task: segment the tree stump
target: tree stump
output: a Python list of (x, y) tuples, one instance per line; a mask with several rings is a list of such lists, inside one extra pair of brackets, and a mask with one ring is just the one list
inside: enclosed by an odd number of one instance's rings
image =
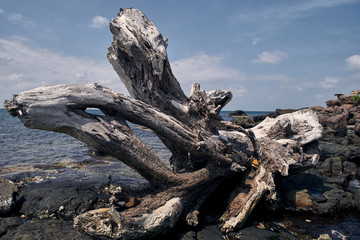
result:
[[(228, 207), (220, 219), (222, 232), (228, 232), (240, 227), (262, 197), (269, 201), (276, 201), (274, 174), (278, 173), (287, 176), (289, 168), (300, 168), (315, 164), (319, 157), (319, 148), (315, 141), (321, 137), (322, 127), (318, 122), (316, 114), (309, 110), (301, 110), (297, 112), (280, 116), (275, 119), (268, 118), (254, 128), (245, 130), (221, 119), (219, 112), (232, 98), (231, 91), (217, 90), (207, 92), (200, 90), (200, 83), (194, 83), (189, 97), (185, 95), (173, 74), (167, 56), (167, 41), (149, 19), (141, 12), (135, 9), (121, 9), (117, 17), (111, 20), (110, 29), (114, 36), (112, 44), (108, 49), (108, 58), (132, 97), (125, 96), (99, 84), (46, 86), (20, 93), (11, 100), (6, 100), (4, 106), (12, 116), (17, 116), (26, 127), (68, 134), (93, 147), (113, 156), (129, 166), (150, 182), (154, 186), (152, 193), (140, 199), (138, 204), (120, 212), (113, 208), (96, 209), (78, 216), (74, 219), (75, 225), (78, 229), (90, 235), (111, 237), (117, 239), (135, 239), (154, 236), (173, 226), (180, 221), (185, 221), (191, 225), (198, 225), (199, 209), (210, 194), (226, 179), (243, 177), (230, 196)], [(172, 153), (170, 170), (128, 126), (127, 121), (141, 125), (154, 131)], [(85, 111), (88, 108), (99, 108), (105, 116), (93, 115)], [(219, 126), (225, 127), (228, 131), (218, 131)]]

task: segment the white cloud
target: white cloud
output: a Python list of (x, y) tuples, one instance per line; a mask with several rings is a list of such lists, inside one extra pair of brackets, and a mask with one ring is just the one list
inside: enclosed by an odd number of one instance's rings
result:
[(303, 18), (307, 17), (312, 15), (314, 11), (325, 8), (329, 8), (336, 7), (357, 2), (360, 0), (309, 0), (305, 1), (297, 1), (297, 4), (287, 4), (281, 3), (281, 5), (273, 5), (272, 7), (264, 9), (261, 11), (241, 13), (231, 19), (237, 21), (249, 21), (270, 20), (270, 21), (277, 20), (287, 20)]
[(11, 74), (7, 76), (5, 76), (5, 80), (10, 81), (17, 81), (21, 79), (24, 75), (22, 74), (12, 73), (14, 74)]
[(324, 97), (324, 95), (320, 94), (315, 94), (315, 97), (318, 99), (323, 99)]
[(243, 96), (244, 93), (248, 91), (247, 90), (245, 87), (238, 85), (234, 86), (232, 86), (227, 90), (230, 90), (234, 96), (240, 97)]
[(107, 18), (100, 16), (95, 16), (92, 20), (92, 24), (89, 26), (92, 28), (102, 28), (108, 25), (109, 21)]
[(15, 13), (10, 13), (7, 18), (11, 23), (21, 25), (24, 27), (35, 27), (36, 25), (35, 23), (26, 19), (21, 14)]
[(234, 40), (234, 42), (238, 42), (238, 43), (243, 41), (242, 37), (236, 37)]
[(218, 82), (225, 81), (229, 82), (248, 81), (266, 81), (287, 82), (291, 80), (290, 78), (285, 75), (281, 74), (247, 74), (243, 72), (236, 69), (224, 66), (223, 61), (223, 57), (219, 56), (212, 56), (202, 53), (191, 57), (182, 59), (176, 61), (171, 64), (174, 75), (176, 76), (180, 83), (185, 83), (185, 84), (197, 82)]
[(265, 51), (259, 54), (257, 59), (252, 60), (252, 62), (259, 63), (268, 63), (275, 64), (280, 62), (289, 56), (288, 55), (288, 54), (282, 51), (277, 50), (273, 50), (275, 51), (269, 52)]
[(279, 11), (284, 10), (279, 16), (279, 18), (299, 18), (309, 16), (309, 12), (324, 8), (328, 8), (335, 7), (352, 3), (357, 2), (359, 1), (357, 0), (313, 0), (309, 1), (305, 1), (293, 6), (287, 7), (283, 9), (279, 9)]
[(204, 86), (208, 90), (218, 89), (231, 90), (235, 97), (236, 95), (240, 96), (246, 91), (243, 87), (236, 84), (236, 88), (232, 87), (236, 81), (236, 83), (245, 79), (246, 79), (246, 75), (240, 71), (236, 69), (228, 67), (223, 64), (223, 56), (211, 56), (204, 53), (201, 53), (194, 56), (178, 60), (171, 63), (172, 70), (175, 76), (178, 80), (182, 87), (185, 93), (190, 93), (191, 86), (194, 82), (198, 82)]
[(339, 83), (339, 80), (337, 78), (327, 77), (326, 76), (325, 80), (320, 82), (320, 86), (323, 88), (327, 89), (328, 88), (335, 88), (337, 87), (337, 83)]
[(0, 8), (0, 14), (3, 14), (4, 13), (3, 9)]
[(204, 86), (205, 88), (210, 90), (215, 89), (220, 89), (229, 90), (233, 93), (234, 97), (242, 97), (247, 90), (246, 85), (251, 84), (257, 84), (251, 82), (273, 82), (282, 83), (291, 81), (291, 78), (282, 74), (248, 74), (234, 68), (228, 67), (224, 65), (222, 56), (211, 56), (204, 53), (201, 53), (194, 56), (178, 60), (172, 63), (171, 64), (174, 75), (175, 75), (183, 88), (184, 92), (189, 93), (193, 82), (198, 82)]
[(223, 57), (219, 56), (210, 56), (203, 53), (188, 58), (177, 60), (171, 64), (174, 74), (178, 79), (182, 83), (207, 82), (220, 81), (235, 81), (244, 79), (245, 75), (241, 72), (235, 69), (224, 66), (222, 62)]
[(261, 40), (258, 38), (254, 38), (252, 42), (252, 46), (254, 46)]
[(319, 83), (311, 80), (302, 79), (298, 79), (294, 78), (296, 79), (292, 79), (292, 81), (287, 82), (281, 85), (281, 88), (289, 90), (298, 92), (299, 93), (306, 94), (308, 89), (316, 88), (317, 90), (319, 87)]
[(356, 73), (350, 75), (350, 78), (358, 80), (360, 80), (360, 72), (356, 72)]
[[(44, 85), (67, 84), (78, 84), (96, 82), (118, 91), (126, 93), (125, 88), (108, 61), (94, 61), (89, 59), (70, 56), (66, 56), (62, 54), (45, 49), (33, 47), (30, 42), (20, 38), (6, 39), (0, 37), (0, 59), (5, 59), (6, 64), (0, 66), (0, 98), (10, 98), (12, 94)], [(2, 103), (5, 99), (0, 99)]]
[(246, 80), (259, 81), (267, 81), (284, 82), (288, 82), (292, 79), (287, 76), (282, 74), (257, 74), (251, 75), (253, 74), (247, 74), (246, 76)]
[(347, 69), (360, 70), (360, 55), (355, 55), (351, 56), (346, 59), (345, 60), (347, 64)]

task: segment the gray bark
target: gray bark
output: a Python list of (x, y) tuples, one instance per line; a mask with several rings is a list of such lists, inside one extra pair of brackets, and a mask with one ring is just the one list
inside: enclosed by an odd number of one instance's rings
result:
[[(104, 236), (122, 239), (135, 239), (141, 237), (152, 236), (174, 225), (182, 219), (192, 226), (198, 224), (199, 207), (224, 179), (244, 175), (244, 181), (232, 193), (227, 210), (220, 219), (223, 223), (221, 229), (225, 232), (231, 231), (241, 226), (257, 202), (265, 196), (270, 200), (276, 200), (275, 186), (273, 176), (277, 171), (286, 176), (291, 166), (301, 167), (315, 164), (318, 158), (318, 147), (310, 144), (320, 138), (322, 129), (315, 114), (309, 110), (303, 110), (274, 119), (268, 119), (253, 129), (245, 130), (221, 119), (218, 115), (220, 111), (232, 98), (231, 92), (222, 90), (207, 92), (200, 90), (200, 85), (195, 82), (189, 97), (185, 96), (171, 70), (166, 51), (167, 41), (144, 14), (134, 9), (121, 10), (117, 18), (111, 20), (110, 29), (114, 36), (113, 42), (109, 48), (108, 59), (129, 91), (132, 97), (128, 97), (97, 84), (47, 86), (20, 93), (11, 100), (5, 102), (5, 107), (11, 115), (19, 117), (26, 127), (58, 132), (70, 135), (89, 145), (113, 156), (131, 167), (156, 187), (153, 193), (141, 199), (139, 205), (118, 213), (114, 208), (92, 210), (75, 218), (75, 225), (81, 230), (91, 235)], [(154, 131), (173, 154), (171, 158), (172, 169), (168, 168), (134, 133), (127, 125), (127, 121), (144, 126)], [(86, 112), (85, 108), (99, 108), (105, 116), (92, 115)], [(255, 158), (261, 164), (255, 169), (250, 169)], [(229, 131), (218, 131), (219, 125), (225, 125)], [(242, 188), (247, 184), (251, 189), (245, 193)]]

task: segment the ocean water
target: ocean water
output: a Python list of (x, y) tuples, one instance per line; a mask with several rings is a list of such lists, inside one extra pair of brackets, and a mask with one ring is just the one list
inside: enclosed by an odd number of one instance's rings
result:
[[(63, 162), (81, 162), (106, 158), (107, 161), (115, 160), (108, 157), (96, 157), (88, 155), (88, 147), (81, 142), (69, 136), (64, 134), (25, 128), (18, 118), (11, 117), (5, 109), (0, 109), (0, 169), (12, 167), (21, 167), (45, 165)], [(143, 129), (133, 124), (131, 126), (133, 130), (160, 158), (166, 162), (170, 158), (171, 154), (154, 133)], [(220, 114), (226, 121), (232, 118), (225, 116), (232, 111), (225, 111)], [(257, 115), (266, 114), (270, 112), (246, 112), (250, 115)], [(92, 110), (95, 114), (97, 110)]]

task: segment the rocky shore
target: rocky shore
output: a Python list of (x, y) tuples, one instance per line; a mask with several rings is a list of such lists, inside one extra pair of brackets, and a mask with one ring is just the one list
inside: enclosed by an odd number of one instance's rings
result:
[[(359, 199), (360, 159), (360, 102), (357, 97), (360, 93), (360, 90), (351, 92), (348, 97), (343, 94), (335, 94), (338, 100), (330, 100), (326, 102), (327, 107), (316, 106), (309, 108), (317, 113), (320, 122), (324, 129), (322, 139), (319, 140), (321, 151), (321, 157), (317, 166), (302, 173), (285, 178), (282, 182), (283, 202), (281, 205), (287, 209), (305, 211), (309, 211), (320, 214), (331, 214), (355, 207), (360, 211)], [(244, 115), (233, 119), (232, 122), (240, 125), (245, 128), (251, 127), (256, 125), (266, 117), (275, 117), (282, 114), (293, 112), (299, 109), (276, 109), (275, 113), (272, 113), (267, 116), (258, 116), (251, 118)]]
[[(200, 227), (192, 228), (181, 225), (172, 230), (166, 231), (158, 239), (180, 239), (184, 240), (195, 239), (316, 239), (360, 239), (360, 101), (356, 101), (360, 91), (354, 91), (348, 96), (336, 94), (338, 100), (328, 100), (326, 108), (318, 106), (310, 108), (316, 112), (324, 129), (324, 136), (319, 142), (322, 151), (320, 160), (316, 167), (309, 169), (290, 169), (292, 172), (289, 177), (277, 177), (279, 200), (268, 206), (264, 204), (258, 206), (242, 230), (225, 236), (218, 230), (216, 221), (219, 208), (225, 207), (227, 197), (222, 195), (221, 189), (211, 196), (204, 211), (208, 213), (201, 221)], [(120, 177), (105, 171), (115, 163), (102, 161), (95, 163), (68, 163), (22, 169), (4, 169), (0, 171), (0, 239), (91, 239), (90, 237), (76, 230), (73, 226), (73, 218), (89, 210), (114, 208), (119, 210), (129, 208), (137, 204), (137, 199), (143, 195), (148, 186), (146, 180)], [(262, 121), (267, 116), (247, 117), (239, 110), (232, 116), (237, 116), (232, 121), (246, 128), (253, 126)], [(294, 111), (277, 109), (271, 117)], [(345, 223), (346, 233), (336, 228)], [(325, 228), (320, 228), (321, 224), (327, 224)]]
[(67, 162), (23, 168), (9, 168), (0, 170), (0, 216), (0, 239), (91, 239), (90, 237), (79, 232), (73, 227), (73, 218), (89, 210), (98, 209), (104, 209), (112, 207), (119, 209), (129, 208), (136, 204), (136, 198), (146, 193), (147, 182), (137, 176), (131, 177), (119, 176), (108, 170), (121, 167), (118, 161), (108, 161), (105, 157), (103, 161), (72, 163)]

